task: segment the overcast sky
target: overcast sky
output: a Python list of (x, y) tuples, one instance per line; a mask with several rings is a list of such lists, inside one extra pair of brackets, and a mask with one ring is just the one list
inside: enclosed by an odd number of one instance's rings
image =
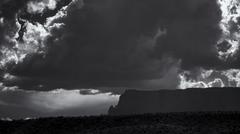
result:
[[(93, 114), (107, 112), (103, 108), (115, 103), (123, 89), (132, 88), (149, 90), (197, 87), (240, 87), (240, 61), (239, 48), (240, 34), (239, 29), (240, 5), (238, 0), (0, 0), (0, 76), (1, 80), (0, 99), (0, 106), (5, 107), (5, 112), (0, 111), (2, 115), (15, 108), (27, 104), (23, 111), (28, 111), (30, 115), (52, 115), (52, 113), (43, 114), (44, 109), (65, 115), (76, 115), (72, 111), (76, 108), (80, 111), (86, 107), (95, 105), (91, 102), (105, 102), (98, 105), (101, 111)], [(72, 100), (60, 101), (58, 97), (65, 99), (74, 96)], [(90, 113), (95, 110), (80, 112), (79, 114)], [(59, 92), (56, 98), (52, 96), (55, 91)], [(89, 103), (81, 103), (87, 100), (93, 100)], [(96, 95), (90, 91), (97, 91)], [(17, 118), (24, 115), (16, 115)]]

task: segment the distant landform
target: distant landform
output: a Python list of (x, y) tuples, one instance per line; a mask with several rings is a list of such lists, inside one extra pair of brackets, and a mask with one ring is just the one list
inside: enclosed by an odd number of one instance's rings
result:
[(184, 90), (170, 90), (148, 91), (139, 91), (134, 89), (126, 90), (120, 97), (118, 104), (109, 108), (108, 115), (121, 115), (134, 114), (155, 113), (182, 112), (217, 111), (240, 111), (240, 88), (235, 88), (227, 87), (225, 88), (208, 88), (204, 89), (198, 88), (192, 88)]

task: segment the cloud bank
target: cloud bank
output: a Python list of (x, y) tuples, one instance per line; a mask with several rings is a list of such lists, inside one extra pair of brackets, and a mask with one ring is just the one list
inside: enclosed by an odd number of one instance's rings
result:
[[(185, 0), (181, 1), (175, 0), (163, 0), (159, 1), (151, 0), (136, 1), (132, 0), (75, 0), (71, 1), (53, 0), (24, 0), (17, 2), (11, 0), (0, 3), (1, 8), (7, 6), (13, 7), (19, 4), (18, 8), (12, 11), (5, 8), (1, 9), (1, 22), (1, 54), (0, 63), (3, 76), (7, 73), (17, 77), (14, 81), (3, 79), (5, 84), (16, 85), (21, 86), (27, 89), (41, 85), (51, 88), (55, 87), (64, 81), (70, 83), (75, 86), (84, 87), (128, 87), (151, 88), (151, 84), (155, 84), (154, 88), (158, 87), (161, 88), (190, 87), (188, 86), (182, 86), (181, 82), (186, 80), (185, 74), (198, 75), (202, 74), (192, 73), (192, 70), (213, 70), (221, 74), (230, 70), (239, 68), (238, 40), (238, 1), (234, 0), (229, 1), (225, 0), (212, 1), (204, 0)], [(207, 87), (215, 85), (222, 86), (225, 80), (218, 77), (211, 83), (207, 83)], [(201, 81), (194, 79), (194, 75), (191, 80), (198, 85)], [(35, 84), (27, 86), (30, 82)], [(180, 83), (179, 87), (176, 83)], [(6, 14), (10, 15), (8, 18)]]

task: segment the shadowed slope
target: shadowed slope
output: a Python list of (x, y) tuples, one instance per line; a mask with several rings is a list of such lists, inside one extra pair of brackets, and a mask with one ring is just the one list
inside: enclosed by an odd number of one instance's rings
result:
[(109, 109), (109, 115), (134, 114), (150, 113), (165, 112), (183, 112), (190, 111), (194, 112), (195, 111), (240, 111), (240, 88), (210, 88), (208, 89), (197, 89), (175, 90), (170, 90), (150, 91), (146, 91), (128, 90), (123, 94), (121, 96), (118, 105)]

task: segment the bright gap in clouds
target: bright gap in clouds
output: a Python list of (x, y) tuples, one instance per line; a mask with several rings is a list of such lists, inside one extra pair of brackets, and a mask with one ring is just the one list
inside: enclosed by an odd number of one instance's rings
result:
[[(17, 87), (5, 87), (1, 84), (0, 97), (0, 118), (8, 118), (6, 117), (15, 118), (25, 118), (30, 116), (35, 117), (61, 116), (73, 116), (94, 115), (107, 114), (108, 108), (112, 105), (116, 105), (119, 99), (119, 95), (115, 95), (110, 92), (102, 92), (96, 89), (77, 89), (73, 90), (57, 89), (50, 91), (30, 91), (22, 90)], [(18, 115), (17, 113), (11, 114), (12, 111), (17, 111), (20, 110), (23, 112)]]

